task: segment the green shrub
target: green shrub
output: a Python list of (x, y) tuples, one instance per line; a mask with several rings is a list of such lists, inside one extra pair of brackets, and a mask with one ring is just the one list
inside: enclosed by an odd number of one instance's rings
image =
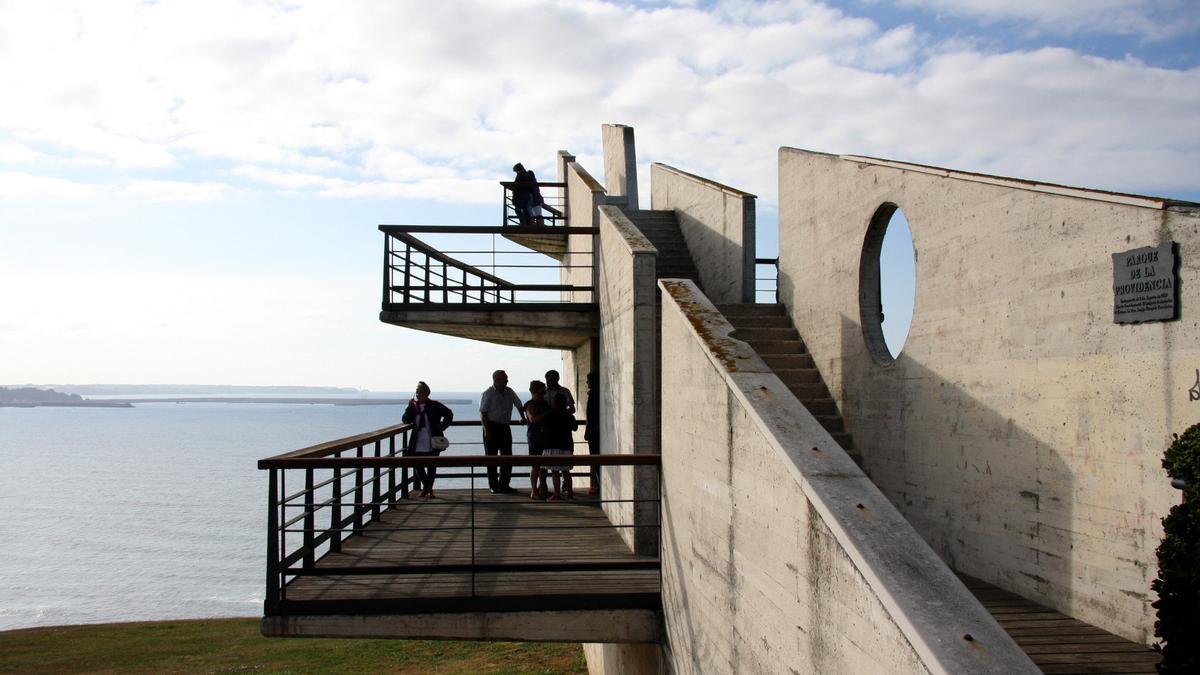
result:
[(1165, 674), (1200, 672), (1200, 578), (1200, 423), (1191, 427), (1167, 449), (1162, 464), (1171, 478), (1186, 481), (1182, 502), (1172, 508), (1163, 521), (1164, 537), (1157, 550), (1159, 575), (1152, 585), (1159, 598), (1152, 605), (1158, 610), (1154, 633), (1162, 642), (1163, 659), (1158, 672)]

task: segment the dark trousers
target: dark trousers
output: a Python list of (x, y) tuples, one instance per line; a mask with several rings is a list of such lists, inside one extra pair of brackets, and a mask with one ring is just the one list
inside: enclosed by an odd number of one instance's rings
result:
[(424, 490), (432, 490), (437, 471), (437, 467), (417, 467), (414, 469), (417, 482)]
[[(487, 430), (490, 435), (490, 441), (486, 435), (483, 442), (486, 455), (492, 456), (497, 455), (512, 456), (512, 439), (510, 426), (506, 423), (497, 423), (486, 421)], [(487, 471), (489, 489), (494, 490), (504, 490), (510, 487), (512, 467), (508, 466), (502, 467), (497, 472), (497, 467), (488, 466)]]

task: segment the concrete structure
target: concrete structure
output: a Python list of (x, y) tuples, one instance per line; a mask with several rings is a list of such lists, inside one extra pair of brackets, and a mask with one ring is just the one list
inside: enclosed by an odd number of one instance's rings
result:
[[(1200, 305), (1200, 211), (1164, 200), (1054, 186), (859, 157), (842, 157), (785, 148), (780, 151), (780, 294), (840, 407), (868, 474), (950, 566), (1141, 643), (1152, 641), (1151, 581), (1156, 575), (1155, 548), (1161, 537), (1160, 520), (1177, 498), (1159, 464), (1172, 436), (1200, 420), (1200, 403), (1188, 399), (1200, 361), (1200, 333), (1195, 308)], [(915, 313), (904, 350), (892, 365), (873, 356), (859, 306), (862, 251), (875, 213), (884, 205), (898, 205), (908, 218), (917, 260)], [(1112, 253), (1167, 241), (1179, 242), (1182, 320), (1134, 325), (1113, 324)]]
[[(659, 163), (651, 167), (651, 207), (675, 213), (701, 283), (655, 279), (660, 253), (628, 216), (638, 203), (633, 129), (605, 124), (603, 187), (567, 152), (558, 153), (559, 177), (567, 185), (569, 226), (598, 227), (596, 237), (570, 237), (561, 275), (564, 284), (595, 285), (598, 307), (589, 338), (562, 347), (564, 381), (586, 406), (585, 375), (599, 370), (601, 447), (604, 453), (662, 453), (662, 479), (627, 467), (603, 472), (606, 499), (662, 498), (661, 510), (624, 501), (605, 505), (612, 523), (661, 523), (661, 537), (646, 529), (622, 533), (637, 552), (660, 551), (663, 587), (660, 644), (646, 645), (647, 626), (587, 631), (581, 624), (565, 624), (560, 635), (524, 635), (515, 615), (499, 633), (487, 618), (444, 632), (447, 637), (583, 640), (594, 673), (713, 672), (1034, 672), (1032, 663), (953, 574), (963, 572), (1145, 644), (1151, 640), (1150, 582), (1161, 517), (1177, 498), (1158, 464), (1171, 435), (1200, 420), (1200, 405), (1187, 394), (1200, 375), (1200, 325), (1191, 308), (1200, 304), (1200, 207), (858, 157), (841, 157), (784, 148), (780, 152), (780, 296), (863, 459), (861, 470), (716, 309), (716, 305), (753, 301), (756, 197)], [(1180, 320), (1136, 325), (1113, 324), (1112, 253), (1177, 241)], [(917, 256), (916, 310), (905, 350), (893, 359), (881, 340), (877, 254), (890, 215), (897, 206), (908, 216)]]
[(706, 296), (716, 304), (754, 302), (756, 196), (659, 163), (654, 163), (651, 170), (652, 182), (651, 209), (656, 210), (674, 210), (680, 221), (680, 227), (701, 277)]
[(1037, 672), (1032, 663), (765, 363), (744, 343), (730, 337), (734, 329), (690, 282), (665, 280), (661, 339), (674, 347), (663, 358), (663, 388), (676, 394), (664, 399), (663, 471), (663, 594), (667, 656), (673, 672), (702, 673), (718, 672), (909, 673)]

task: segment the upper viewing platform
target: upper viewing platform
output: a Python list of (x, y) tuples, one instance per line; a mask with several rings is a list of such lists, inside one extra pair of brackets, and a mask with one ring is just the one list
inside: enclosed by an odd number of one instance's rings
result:
[[(504, 193), (501, 226), (379, 225), (385, 236), (383, 292), (380, 320), (405, 327), (507, 345), (552, 348), (574, 348), (597, 334), (596, 299), (592, 241), (599, 229), (568, 225), (566, 184), (501, 182)], [(539, 194), (535, 207), (530, 195)]]

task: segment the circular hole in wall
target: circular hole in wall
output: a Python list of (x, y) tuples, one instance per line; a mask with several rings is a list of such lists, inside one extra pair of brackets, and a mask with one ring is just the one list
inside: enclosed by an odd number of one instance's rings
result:
[(907, 338), (913, 314), (915, 295), (915, 266), (916, 258), (907, 218), (895, 204), (886, 203), (879, 207), (872, 218), (865, 238), (860, 265), (860, 316), (866, 342), (876, 361), (889, 366), (901, 352)]

